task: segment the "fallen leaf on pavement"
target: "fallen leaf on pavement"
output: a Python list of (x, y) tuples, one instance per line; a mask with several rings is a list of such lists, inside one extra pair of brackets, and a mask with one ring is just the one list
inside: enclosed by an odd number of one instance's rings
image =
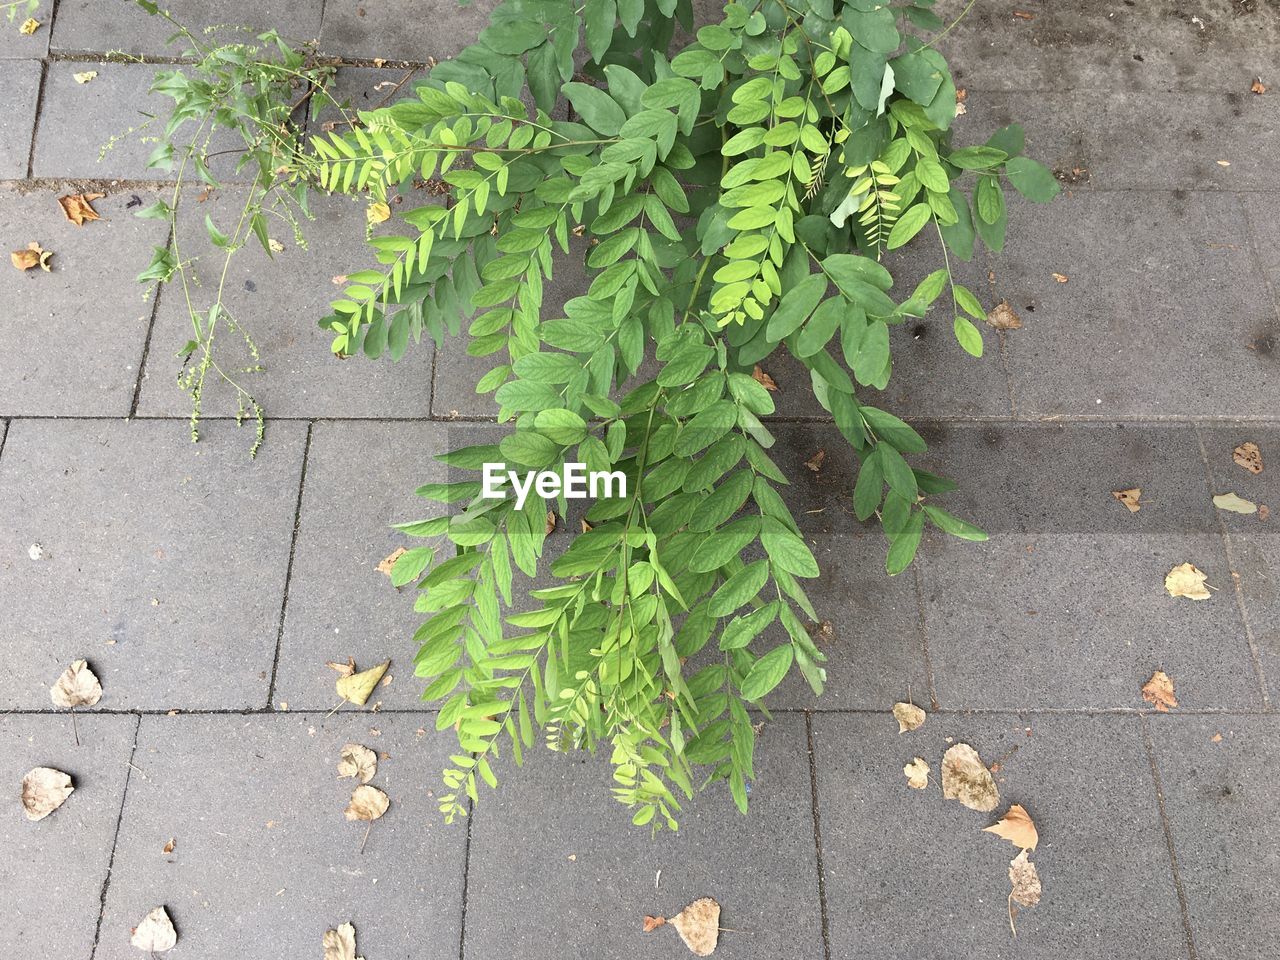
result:
[(917, 729), (925, 722), (926, 714), (923, 709), (911, 703), (905, 702), (898, 702), (893, 705), (892, 712), (899, 725), (899, 733), (909, 732)]
[(557, 525), (557, 518), (554, 511), (547, 511), (545, 522), (545, 533), (549, 535), (549, 534), (553, 533)]
[(646, 933), (658, 928), (666, 923), (665, 917), (657, 917), (646, 915), (643, 922), (643, 928)]
[(584, 519), (580, 519), (581, 528), (581, 532), (585, 533), (589, 532), (594, 528)]
[(355, 673), (355, 665), (354, 658), (349, 657), (345, 663), (336, 661), (332, 661), (326, 662), (326, 666), (338, 673), (339, 677), (349, 677)]
[(73, 77), (76, 82), (80, 84), (85, 84), (90, 82), (98, 76), (98, 72), (93, 70), (81, 72), (75, 73), (74, 72)]
[(984, 832), (991, 832), (1010, 841), (1014, 846), (1027, 850), (1034, 850), (1038, 842), (1038, 833), (1032, 820), (1023, 807), (1013, 803), (1003, 817), (995, 824), (984, 828)]
[(1171, 597), (1184, 597), (1195, 600), (1205, 600), (1210, 599), (1211, 595), (1205, 583), (1206, 575), (1191, 563), (1184, 563), (1173, 568), (1165, 578), (1165, 588)]
[(1233, 492), (1229, 493), (1213, 496), (1213, 503), (1218, 509), (1243, 514), (1253, 514), (1259, 511), (1256, 504), (1240, 497)]
[(990, 812), (999, 804), (999, 792), (989, 770), (982, 762), (976, 750), (966, 743), (957, 743), (950, 747), (944, 755), (942, 763), (942, 781), (944, 797), (948, 799), (957, 799), (966, 807), (981, 812)]
[(11, 252), (11, 261), (14, 267), (22, 271), (29, 270), (37, 266), (41, 267), (45, 272), (52, 272), (49, 263), (53, 253), (43, 249), (38, 242), (32, 241), (27, 248)]
[(82, 226), (87, 222), (101, 220), (100, 216), (92, 207), (92, 201), (104, 197), (103, 193), (89, 193), (87, 194), (70, 194), (58, 198), (58, 202), (62, 209), (67, 219), (78, 226)]
[(1028, 858), (1028, 850), (1024, 849), (1010, 862), (1009, 875), (1011, 890), (1008, 903), (1010, 927), (1016, 937), (1013, 906), (1014, 902), (1025, 907), (1034, 907), (1039, 903), (1042, 890), (1040, 881), (1035, 866)]
[(21, 799), (27, 818), (32, 821), (39, 821), (61, 806), (74, 790), (71, 778), (64, 772), (48, 767), (37, 767), (28, 772), (22, 780)]
[(827, 456), (825, 449), (820, 449), (808, 460), (803, 464), (811, 471), (816, 473), (820, 471)]
[(1157, 712), (1168, 712), (1169, 708), (1179, 706), (1175, 695), (1173, 681), (1164, 671), (1155, 671), (1151, 678), (1141, 689), (1143, 699), (1155, 706)]
[(1233, 459), (1235, 463), (1255, 475), (1263, 472), (1264, 466), (1260, 450), (1257, 444), (1252, 442), (1245, 442), (1233, 449)]
[(930, 765), (920, 757), (915, 757), (911, 762), (904, 766), (903, 771), (908, 780), (908, 786), (913, 789), (926, 789), (928, 782), (928, 778), (931, 771)]
[(285, 249), (284, 243), (274, 238), (269, 238), (268, 243), (268, 248), (273, 253), (282, 253)]
[(1262, 95), (1268, 90), (1267, 86), (1263, 84), (1260, 77), (1257, 77), (1252, 83), (1250, 88), (1251, 92), (1257, 95)]
[(363, 706), (389, 667), (390, 659), (374, 667), (348, 676), (339, 677), (336, 682), (336, 691), (344, 700), (353, 704)]
[(176, 847), (176, 839), (172, 838), (162, 847), (162, 853), (169, 854), (173, 853)]
[(41, 25), (41, 22), (29, 17), (19, 26), (19, 33), (23, 35), (33, 35)]
[(704, 897), (691, 902), (679, 913), (669, 919), (659, 916), (644, 916), (644, 932), (649, 932), (669, 923), (676, 929), (682, 940), (694, 955), (701, 957), (710, 956), (716, 948), (718, 942), (720, 906), (714, 898)]
[(377, 564), (376, 571), (384, 574), (390, 577), (394, 566), (399, 557), (408, 552), (405, 547), (399, 547)]
[(99, 680), (84, 660), (75, 660), (63, 673), (50, 690), (51, 699), (55, 706), (62, 708), (73, 708), (79, 706), (92, 706), (100, 701), (102, 690)]
[(359, 777), (361, 784), (367, 784), (374, 776), (376, 772), (377, 760), (376, 754), (365, 746), (353, 743), (347, 743), (342, 748), (337, 768), (339, 778)]
[(1121, 490), (1112, 491), (1112, 495), (1115, 499), (1126, 507), (1130, 512), (1135, 513), (1141, 509), (1141, 488), (1130, 488)]
[(1267, 521), (1270, 515), (1270, 508), (1265, 504), (1260, 504), (1258, 508), (1258, 517), (1260, 521)]
[(774, 392), (778, 391), (778, 386), (774, 379), (757, 364), (753, 367), (752, 377), (764, 387), (767, 391)]
[(177, 933), (164, 907), (158, 906), (149, 912), (142, 922), (133, 931), (130, 943), (136, 948), (145, 952), (164, 952), (174, 947), (177, 941)]
[(367, 219), (370, 224), (378, 224), (386, 221), (390, 219), (391, 213), (389, 205), (382, 202), (376, 202), (369, 205), (366, 212)]
[(351, 922), (342, 923), (337, 929), (330, 929), (324, 933), (322, 944), (324, 949), (323, 960), (356, 960), (355, 928)]
[(372, 822), (384, 815), (389, 807), (389, 797), (379, 789), (366, 785), (356, 786), (345, 812), (347, 820)]
[(1069, 281), (1069, 277), (1060, 273), (1055, 272), (1051, 274), (1055, 280), (1059, 283), (1064, 284)]
[(1020, 318), (1007, 301), (1003, 301), (994, 307), (987, 316), (987, 323), (996, 329), (1005, 330), (1022, 329), (1022, 323)]

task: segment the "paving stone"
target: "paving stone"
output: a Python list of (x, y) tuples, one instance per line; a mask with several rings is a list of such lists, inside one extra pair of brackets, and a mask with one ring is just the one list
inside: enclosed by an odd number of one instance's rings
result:
[[(360, 953), (380, 957), (456, 958), (458, 954), (466, 825), (445, 826), (430, 794), (446, 761), (449, 738), (433, 732), (418, 736), (424, 717), (341, 714), (330, 717), (317, 715), (144, 717), (134, 762), (145, 777), (135, 773), (126, 802), (96, 958), (103, 960), (132, 960), (139, 955), (129, 943), (130, 930), (156, 904), (164, 903), (179, 933), (182, 954), (194, 960), (222, 960), (252, 943), (267, 945), (274, 956), (318, 956), (323, 932), (349, 920), (355, 924)], [(390, 810), (371, 827), (363, 854), (358, 853), (366, 824), (346, 821), (342, 813), (355, 782), (334, 777), (341, 746), (353, 740), (390, 755), (380, 760), (373, 785), (389, 794)], [(168, 855), (161, 850), (171, 837), (177, 845)]]
[(958, 125), (964, 143), (981, 142), (1006, 124), (1021, 123), (1027, 131), (1027, 154), (1052, 167), (1066, 188), (1229, 190), (1274, 189), (1280, 182), (1280, 173), (1267, 158), (1280, 150), (1280, 101), (1250, 93), (1246, 82), (1238, 91), (1225, 93), (1202, 91), (1114, 91), (1100, 98), (1095, 91), (1014, 91), (970, 94), (966, 101), (968, 112)]
[[(961, 490), (943, 503), (989, 530), (993, 540), (976, 545), (929, 533), (919, 552), (930, 655), (940, 702), (951, 708), (1147, 708), (1138, 691), (1156, 668), (1174, 676), (1181, 702), (1198, 709), (1257, 708), (1260, 694), (1239, 612), (1230, 591), (1230, 569), (1209, 503), (1194, 437), (1188, 428), (1119, 427), (1102, 425), (995, 427), (949, 425), (920, 465), (960, 480)], [(1193, 562), (1220, 591), (1208, 602), (1169, 597), (1162, 586), (1168, 570), (1183, 562)], [(1146, 507), (1132, 515), (1111, 497), (1109, 490), (1140, 486)]]
[(10, 269), (0, 272), (0, 299), (7, 307), (0, 315), (0, 328), (8, 345), (0, 359), (0, 412), (10, 415), (129, 415), (153, 305), (133, 277), (150, 259), (152, 246), (165, 243), (165, 224), (134, 218), (130, 192), (114, 193), (93, 202), (102, 219), (79, 228), (65, 219), (56, 202), (58, 191), (43, 190), (27, 194), (4, 189), (0, 193), (0, 229), (16, 249), (33, 240), (54, 253), (49, 274), (37, 268), (22, 272)]
[(1025, 415), (1079, 415), (1121, 419), (1134, 416), (1224, 417), (1271, 416), (1280, 405), (1280, 378), (1269, 376), (1274, 361), (1248, 345), (1276, 327), (1276, 318), (1245, 236), (1243, 210), (1237, 197), (1203, 193), (1077, 193), (1042, 208), (1012, 202), (1008, 245), (994, 261), (997, 297), (1006, 298), (1024, 317), (1024, 328), (1007, 334), (1008, 356), (1016, 412)]
[[(1201, 428), (1215, 494), (1231, 492), (1260, 505), (1259, 513), (1248, 516), (1219, 510), (1218, 516), (1226, 531), (1231, 546), (1232, 568), (1239, 577), (1239, 586), (1272, 703), (1280, 701), (1280, 522), (1280, 429), (1255, 425), (1233, 428)], [(1262, 452), (1265, 466), (1263, 474), (1253, 475), (1233, 463), (1233, 450), (1246, 440), (1256, 443)], [(1268, 506), (1268, 519), (1261, 521), (1261, 506)]]
[[(0, 829), (5, 855), (0, 860), (0, 890), (12, 923), (7, 940), (13, 953), (32, 960), (62, 960), (68, 956), (87, 957), (91, 955), (102, 886), (105, 881), (138, 719), (127, 716), (94, 716), (82, 709), (76, 719), (82, 746), (75, 747), (69, 716), (6, 716), (0, 719), (0, 754), (5, 782), (10, 785), (11, 807)], [(38, 766), (50, 766), (70, 774), (75, 790), (62, 806), (39, 823), (28, 822), (18, 807), (19, 783), (28, 770)]]
[(1269, 957), (1280, 935), (1280, 847), (1261, 838), (1280, 814), (1273, 770), (1280, 759), (1280, 729), (1274, 716), (1178, 717), (1152, 717), (1151, 734), (1190, 924), (1199, 957), (1244, 959)]
[[(110, 12), (104, 11), (104, 0), (60, 0), (51, 43), (52, 49), (60, 53), (91, 53), (116, 50), (127, 54), (175, 57), (188, 55), (188, 44), (167, 42), (178, 31), (171, 22), (159, 16), (148, 15), (132, 0), (112, 0)], [(323, 0), (186, 0), (172, 10), (178, 22), (189, 30), (203, 43), (253, 43), (256, 34), (275, 28), (293, 40), (313, 40), (319, 36)], [(208, 28), (219, 28), (211, 35), (205, 32)]]
[(324, 123), (352, 117), (358, 111), (367, 111), (391, 104), (412, 93), (413, 85), (422, 81), (427, 75), (423, 68), (344, 67), (338, 69), (329, 90), (330, 97), (325, 99), (316, 117), (310, 121), (310, 133), (315, 134), (322, 132)]
[[(919, 732), (901, 736), (888, 713), (876, 716), (819, 716), (812, 720), (832, 960), (860, 957), (1099, 958), (1184, 956), (1183, 930), (1149, 764), (1137, 719), (1127, 717), (931, 715)], [(1007, 909), (1008, 865), (1017, 852), (1007, 841), (981, 831), (1010, 803), (1021, 803), (1036, 823), (1041, 841), (1032, 856), (1044, 888), (1039, 906), (1017, 912), (1017, 939), (1011, 936)], [(952, 740), (972, 744), (986, 763), (1000, 762), (996, 778), (1002, 797), (998, 810), (984, 815), (940, 796), (941, 756)], [(920, 755), (934, 768), (929, 788), (921, 792), (908, 789), (901, 767)]]
[[(1274, 62), (1274, 51), (1280, 39), (1280, 16), (1267, 0), (1205, 0), (1193, 9), (1174, 0), (1143, 0), (1131, 6), (1099, 0), (1062, 4), (1047, 0), (1031, 0), (1016, 9), (1032, 17), (1017, 17), (1012, 6), (977, 6), (937, 45), (952, 65), (958, 86), (974, 89), (1053, 90), (1071, 89), (1094, 90), (1108, 97), (1115, 89), (1136, 90), (1189, 89), (1247, 92), (1254, 76), (1264, 75)], [(965, 0), (946, 0), (934, 9), (949, 24), (964, 8)]]
[[(191, 445), (184, 422), (57, 421), (14, 421), (0, 459), (0, 501), (8, 505), (0, 524), (0, 634), (11, 639), (12, 668), (0, 675), (0, 703), (7, 709), (49, 708), (48, 688), (72, 659), (90, 657), (104, 686), (103, 706), (115, 709), (224, 708), (261, 707), (265, 699), (274, 654), (306, 429), (304, 424), (274, 423), (256, 460), (248, 457), (253, 429), (236, 430), (230, 422), (205, 422), (201, 444)], [(38, 542), (50, 556), (34, 562), (27, 552)]]
[(1277, 347), (1280, 341), (1280, 300), (1280, 197), (1276, 194), (1256, 194), (1241, 199), (1245, 207), (1254, 248), (1277, 308), (1276, 317), (1272, 321), (1260, 324), (1257, 337), (1250, 344), (1251, 349), (1269, 362), (1268, 368), (1277, 362)]
[[(764, 957), (799, 960), (823, 955), (805, 727), (802, 717), (781, 714), (765, 726), (756, 750), (756, 772), (749, 817), (739, 816), (722, 784), (685, 803), (678, 833), (665, 832), (651, 839), (646, 829), (630, 826), (630, 813), (610, 797), (611, 771), (603, 756), (527, 754), (522, 770), (507, 764), (495, 793), (484, 792), (472, 821), (464, 955), (471, 957), (519, 956), (522, 960), (672, 957), (684, 950), (673, 929), (642, 933), (644, 914), (671, 916), (696, 897), (713, 895), (722, 906), (721, 924), (736, 931), (721, 933), (716, 958)], [(545, 921), (552, 916), (561, 934), (549, 938)], [(572, 803), (573, 817), (553, 813)]]
[(40, 28), (30, 35), (21, 34), (19, 27), (28, 17), (25, 5), (16, 9), (13, 20), (8, 19), (8, 10), (0, 10), (0, 60), (9, 59), (38, 59), (46, 56), (49, 49), (51, 31), (50, 24), (53, 14), (54, 0), (44, 0), (35, 12), (34, 18), (41, 22)]
[[(429, 338), (414, 346), (398, 364), (385, 357), (375, 361), (361, 355), (341, 362), (331, 352), (332, 335), (317, 324), (339, 291), (331, 279), (375, 264), (372, 250), (365, 241), (364, 205), (345, 198), (315, 198), (310, 202), (315, 221), (298, 220), (308, 246), (296, 246), (286, 223), (271, 217), (273, 235), (286, 249), (270, 258), (253, 239), (233, 256), (224, 291), (224, 309), (252, 336), (265, 370), (241, 375), (241, 386), (256, 397), (269, 416), (392, 417), (424, 416), (429, 412), (432, 347)], [(174, 382), (180, 363), (173, 355), (192, 337), (191, 321), (180, 284), (174, 283), (162, 291), (139, 408), (144, 415), (184, 416), (190, 410), (190, 396)], [(239, 220), (245, 197), (229, 189), (180, 215), (180, 251), (201, 258), (194, 271), (204, 282), (192, 295), (197, 310), (203, 313), (210, 307), (225, 258), (207, 239), (204, 214), (228, 234)], [(205, 415), (236, 413), (236, 392), (215, 376), (209, 376), (202, 399)], [(253, 361), (242, 340), (224, 324), (215, 339), (215, 357), (221, 342), (223, 368), (252, 367)]]
[(325, 52), (351, 58), (398, 60), (423, 63), (432, 57), (438, 60), (452, 57), (476, 40), (481, 30), (488, 25), (490, 12), (497, 5), (495, 0), (480, 0), (462, 7), (456, 0), (339, 0), (326, 6), (320, 44)]
[(8, 93), (6, 111), (0, 119), (0, 179), (22, 179), (26, 176), (41, 77), (42, 65), (37, 61), (0, 59), (0, 83)]

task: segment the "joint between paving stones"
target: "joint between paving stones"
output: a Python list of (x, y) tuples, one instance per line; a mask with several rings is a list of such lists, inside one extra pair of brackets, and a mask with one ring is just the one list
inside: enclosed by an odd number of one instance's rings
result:
[(913, 563), (911, 567), (913, 575), (914, 589), (919, 626), (921, 649), (925, 670), (927, 689), (931, 710), (936, 713), (940, 708), (936, 687), (933, 667), (929, 649), (927, 620), (923, 596), (923, 585), (919, 564)]
[[(129, 413), (129, 419), (135, 418), (138, 412), (152, 338), (158, 314), (162, 292), (162, 285), (158, 284), (154, 287), (151, 309), (141, 355), (138, 366), (138, 372)], [(164, 248), (168, 249), (172, 245), (174, 229), (171, 220)]]
[(35, 111), (32, 121), (32, 127), (29, 144), (26, 168), (26, 177), (29, 182), (33, 177), (36, 142), (43, 110), (48, 69), (46, 61), (41, 60), (40, 65), (40, 76), (37, 88)]
[(119, 835), (123, 819), (129, 786), (134, 768), (133, 761), (138, 743), (142, 718), (138, 715), (135, 725), (132, 744), (126, 766), (125, 780), (117, 820), (113, 834), (111, 850), (100, 894), (100, 903), (89, 960), (94, 960), (100, 938)]
[(267, 697), (266, 709), (271, 710), (274, 703), (281, 652), (287, 614), (289, 590), (293, 570), (301, 516), (301, 512), (308, 462), (314, 430), (314, 421), (309, 421), (303, 451), (288, 559), (286, 567), (277, 634)]
[(468, 889), (470, 852), (473, 819), (475, 810), (475, 802), (468, 796), (467, 803), (467, 819), (464, 844), (460, 901), (461, 910), (460, 921), (458, 951), (459, 960), (465, 960), (466, 917)]
[(831, 954), (828, 907), (826, 893), (824, 859), (821, 831), (815, 747), (812, 726), (812, 712), (805, 709), (804, 714), (810, 778), (811, 800), (811, 811), (815, 849), (815, 862), (820, 911), (820, 918), (824, 960), (830, 960)]
[(1148, 722), (1146, 716), (1140, 716), (1140, 724), (1154, 786), (1158, 813), (1165, 839), (1170, 862), (1171, 873), (1183, 925), (1186, 944), (1190, 960), (1200, 960), (1190, 920), (1188, 904), (1177, 863), (1172, 830), (1166, 811), (1163, 788)]

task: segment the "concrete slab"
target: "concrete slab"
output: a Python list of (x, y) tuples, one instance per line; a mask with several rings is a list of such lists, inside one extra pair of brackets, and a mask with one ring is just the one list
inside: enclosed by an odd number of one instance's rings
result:
[[(860, 957), (1091, 958), (1184, 956), (1187, 949), (1147, 755), (1136, 718), (1110, 717), (933, 715), (914, 733), (901, 735), (887, 710), (877, 716), (818, 716), (813, 723), (832, 960)], [(1044, 889), (1039, 906), (1016, 913), (1017, 938), (1011, 936), (1007, 903), (1009, 862), (1018, 851), (1003, 839), (981, 832), (1012, 803), (1021, 803), (1036, 823), (1041, 842), (1032, 856)], [(941, 756), (952, 742), (969, 742), (987, 764), (1000, 763), (996, 776), (1002, 804), (988, 815), (941, 797)], [(909, 789), (901, 768), (918, 755), (934, 768), (928, 788), (920, 792)]]
[[(610, 797), (611, 773), (605, 757), (549, 754), (540, 748), (527, 754), (523, 770), (506, 763), (497, 792), (485, 792), (473, 816), (464, 955), (474, 957), (518, 956), (523, 960), (608, 960), (671, 957), (684, 950), (673, 930), (641, 931), (645, 914), (671, 916), (696, 897), (714, 896), (721, 905), (722, 932), (715, 955), (727, 959), (768, 956), (780, 960), (811, 960), (823, 951), (804, 718), (788, 714), (766, 724), (758, 743), (749, 817), (739, 816), (722, 784), (686, 803), (678, 833), (653, 837), (630, 825), (630, 814)], [(566, 935), (549, 937), (541, 918), (556, 916)], [(574, 816), (547, 816), (567, 803), (573, 804)]]
[[(341, 714), (333, 716), (144, 717), (134, 762), (138, 768), (126, 804), (96, 958), (122, 960), (138, 956), (129, 943), (130, 930), (154, 905), (165, 904), (178, 931), (183, 955), (204, 960), (223, 958), (256, 941), (285, 957), (318, 954), (324, 931), (351, 920), (362, 955), (456, 958), (461, 924), (465, 825), (444, 826), (429, 792), (446, 761), (447, 737), (418, 731), (429, 718)], [(340, 749), (350, 740), (384, 754), (372, 784), (390, 796), (390, 809), (371, 829), (363, 855), (358, 852), (366, 824), (345, 821), (343, 811), (356, 781), (335, 778)], [(172, 854), (162, 850), (171, 837), (176, 842)]]
[[(432, 347), (429, 338), (414, 346), (398, 364), (386, 356), (375, 361), (361, 355), (342, 361), (331, 353), (332, 334), (317, 325), (341, 290), (332, 279), (376, 264), (372, 249), (366, 245), (364, 205), (348, 198), (314, 198), (311, 207), (315, 220), (308, 220), (289, 207), (307, 244), (299, 247), (288, 223), (269, 215), (272, 236), (286, 248), (270, 257), (253, 238), (231, 258), (223, 296), (224, 311), (254, 339), (264, 371), (241, 374), (237, 379), (264, 407), (268, 416), (393, 417), (425, 416), (429, 412)], [(181, 284), (175, 283), (162, 290), (139, 409), (145, 415), (185, 416), (191, 408), (190, 396), (174, 382), (181, 363), (174, 355), (194, 334)], [(228, 235), (239, 221), (246, 199), (240, 191), (228, 188), (201, 204), (191, 203), (180, 216), (179, 250), (184, 258), (199, 257), (193, 272), (202, 283), (192, 291), (192, 305), (203, 315), (213, 303), (227, 256), (208, 241), (205, 215)], [(215, 356), (221, 342), (223, 368), (234, 370), (255, 365), (243, 339), (223, 322), (215, 340)], [(236, 411), (236, 393), (214, 375), (207, 378), (201, 406), (206, 415), (233, 415)]]
[(1012, 203), (1009, 241), (1004, 253), (993, 260), (997, 293), (1023, 315), (1024, 329), (1009, 332), (1007, 343), (1016, 412), (1033, 416), (1070, 415), (1117, 419), (1137, 416), (1224, 417), (1271, 416), (1280, 405), (1280, 378), (1267, 377), (1270, 361), (1249, 348), (1262, 330), (1274, 330), (1276, 319), (1244, 233), (1243, 208), (1234, 196), (1184, 192), (1077, 193), (1030, 212), (1024, 203)]
[[(0, 826), (0, 840), (6, 852), (0, 860), (0, 893), (12, 915), (10, 941), (15, 951), (32, 960), (60, 960), (69, 956), (88, 957), (92, 953), (103, 885), (106, 880), (138, 719), (130, 716), (93, 716), (90, 711), (80, 710), (77, 723), (82, 745), (75, 747), (69, 716), (6, 716), (0, 719), (0, 755), (3, 759), (3, 775), (10, 788), (12, 808)], [(19, 808), (17, 797), (22, 776), (36, 766), (49, 766), (71, 775), (75, 790), (62, 806), (40, 822), (29, 822)]]
[[(9, 505), (0, 523), (0, 632), (11, 639), (12, 668), (0, 676), (0, 703), (7, 709), (48, 709), (48, 688), (72, 659), (91, 657), (104, 688), (103, 706), (115, 709), (240, 708), (263, 706), (274, 654), (306, 431), (305, 424), (274, 423), (256, 461), (247, 456), (253, 432), (225, 422), (204, 424), (204, 441), (194, 446), (182, 422), (19, 421), (12, 424), (0, 464), (0, 500)], [(38, 542), (47, 556), (33, 561), (28, 550)]]
[(1259, 323), (1250, 347), (1260, 357), (1270, 361), (1262, 369), (1272, 371), (1278, 358), (1276, 351), (1280, 341), (1280, 195), (1269, 193), (1242, 197), (1254, 249), (1277, 308), (1276, 317)]
[(0, 83), (8, 93), (8, 108), (0, 119), (0, 179), (22, 179), (26, 177), (43, 64), (30, 60), (0, 60)]
[(443, 59), (452, 57), (476, 40), (481, 30), (488, 25), (490, 12), (497, 3), (492, 0), (483, 0), (463, 6), (455, 0), (365, 0), (359, 3), (344, 0), (326, 7), (321, 36), (322, 50), (348, 58), (397, 60), (424, 63), (430, 58)]
[(62, 191), (44, 190), (28, 193), (0, 189), (0, 229), (16, 250), (35, 240), (52, 253), (51, 272), (6, 270), (0, 273), (0, 300), (7, 306), (0, 314), (0, 332), (9, 346), (0, 357), (0, 412), (11, 415), (60, 416), (127, 416), (131, 407), (153, 305), (134, 276), (149, 262), (153, 246), (164, 244), (168, 228), (161, 222), (137, 219), (128, 204), (142, 205), (132, 191), (115, 192), (92, 203), (103, 219), (78, 227), (66, 220), (56, 200)]
[(1202, 957), (1264, 958), (1280, 936), (1280, 849), (1275, 844), (1254, 842), (1259, 830), (1274, 822), (1280, 811), (1273, 772), (1280, 757), (1280, 733), (1275, 716), (1185, 717), (1151, 717), (1150, 728), (1171, 833), (1197, 954)]
[(20, 32), (20, 26), (28, 17), (25, 3), (15, 8), (13, 20), (9, 19), (8, 10), (0, 11), (0, 59), (38, 59), (47, 56), (49, 48), (54, 4), (51, 0), (44, 0), (34, 13), (34, 17), (41, 25), (29, 36)]

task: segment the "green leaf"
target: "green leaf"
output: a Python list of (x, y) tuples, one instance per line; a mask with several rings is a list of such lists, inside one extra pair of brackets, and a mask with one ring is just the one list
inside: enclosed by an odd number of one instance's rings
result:
[(728, 579), (713, 595), (708, 603), (708, 612), (715, 617), (727, 616), (752, 600), (760, 593), (768, 579), (769, 571), (768, 562), (761, 560), (749, 565)]
[(920, 511), (914, 511), (904, 527), (891, 544), (886, 560), (886, 570), (889, 575), (896, 575), (906, 570), (914, 558), (921, 540), (924, 516)]
[(769, 558), (777, 567), (796, 576), (811, 578), (819, 576), (819, 567), (809, 548), (801, 538), (777, 521), (769, 518), (763, 524), (760, 536), (761, 542)]
[(583, 122), (602, 135), (609, 137), (618, 135), (627, 118), (621, 106), (602, 90), (587, 84), (578, 82), (570, 82), (563, 85), (562, 90)]
[(957, 316), (954, 320), (953, 328), (955, 337), (965, 351), (976, 358), (981, 358), (983, 351), (983, 341), (981, 333), (975, 325), (965, 317)]
[(890, 231), (886, 244), (886, 249), (895, 249), (902, 246), (911, 240), (929, 221), (933, 212), (927, 203), (922, 202), (914, 205), (901, 216)]
[(802, 280), (785, 293), (770, 319), (765, 334), (771, 342), (779, 342), (793, 332), (807, 319), (824, 295), (828, 285), (827, 276), (820, 274), (813, 274)]
[(951, 535), (963, 539), (973, 541), (985, 541), (989, 538), (986, 532), (934, 505), (925, 504), (923, 508), (928, 517), (938, 528)]
[(740, 689), (743, 699), (750, 701), (758, 701), (774, 689), (783, 680), (793, 663), (794, 651), (790, 643), (776, 647), (757, 660), (743, 680)]
[(891, 489), (909, 502), (914, 502), (918, 495), (917, 483), (913, 472), (899, 451), (890, 444), (882, 442), (876, 448), (884, 474), (885, 479)]
[(962, 169), (971, 170), (981, 170), (997, 166), (1008, 159), (1008, 155), (1004, 151), (988, 146), (971, 146), (954, 151), (946, 158), (953, 165)]
[(1005, 165), (1005, 172), (1014, 188), (1028, 200), (1038, 203), (1046, 203), (1052, 201), (1060, 191), (1060, 186), (1046, 166), (1028, 158), (1019, 156), (1010, 158)]
[(539, 432), (559, 445), (566, 446), (578, 443), (584, 439), (587, 433), (587, 425), (585, 420), (573, 411), (561, 408), (543, 409), (536, 416), (534, 422), (535, 427)]

